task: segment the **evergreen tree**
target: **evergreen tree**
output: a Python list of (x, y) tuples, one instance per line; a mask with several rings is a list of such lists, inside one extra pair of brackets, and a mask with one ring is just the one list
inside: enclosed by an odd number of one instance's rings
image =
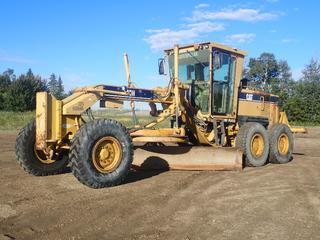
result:
[(7, 70), (3, 72), (3, 75), (9, 77), (10, 79), (10, 81), (12, 81), (16, 80), (16, 75), (14, 74), (14, 70), (9, 68)]
[(3, 72), (4, 73), (0, 75), (0, 110), (3, 110), (5, 106), (4, 105), (4, 101), (5, 95), (7, 91), (11, 84), (11, 81), (10, 74), (13, 74), (13, 71), (8, 71), (12, 69), (8, 69), (7, 71)]
[(66, 95), (64, 91), (64, 90), (63, 82), (60, 75), (57, 80), (57, 76), (53, 73), (52, 73), (49, 78), (48, 87), (49, 90), (52, 95), (56, 97), (56, 98), (60, 100), (64, 98)]
[(33, 79), (35, 77), (31, 69), (32, 68), (29, 68), (26, 74), (26, 77), (30, 79)]
[(57, 90), (57, 98), (61, 100), (62, 99), (64, 98), (66, 94), (64, 92), (64, 88), (63, 83), (60, 75), (58, 79)]
[(31, 70), (30, 68), (27, 73), (21, 75), (14, 81), (11, 84), (4, 96), (4, 106), (5, 110), (12, 111), (21, 111), (34, 110), (36, 103), (36, 92), (41, 91), (47, 91), (46, 82), (40, 78), (42, 77), (36, 76), (35, 77)]
[(58, 92), (58, 82), (55, 74), (53, 73), (52, 73), (49, 78), (48, 85), (48, 89), (52, 95), (56, 96)]
[(64, 88), (63, 83), (61, 76), (57, 77), (55, 74), (51, 74), (47, 85), (47, 81), (39, 76), (34, 75), (34, 74), (30, 68), (26, 73), (21, 75), (17, 78), (12, 69), (8, 69), (1, 74), (0, 75), (0, 110), (13, 111), (19, 111), (34, 110), (36, 102), (36, 92), (41, 91), (50, 91), (56, 98), (61, 100), (69, 95), (64, 92)]

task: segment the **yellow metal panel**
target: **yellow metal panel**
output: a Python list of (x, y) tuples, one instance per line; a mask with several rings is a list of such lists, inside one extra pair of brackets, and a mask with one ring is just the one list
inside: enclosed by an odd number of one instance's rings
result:
[(294, 133), (307, 133), (308, 132), (306, 128), (302, 127), (290, 127), (290, 130)]
[(287, 116), (285, 112), (280, 112), (280, 114), (279, 123), (288, 125), (288, 126), (293, 133), (307, 133), (307, 129), (303, 127), (291, 127), (288, 120)]
[(56, 117), (55, 116), (56, 121), (55, 132), (55, 138), (60, 140), (62, 136), (61, 135), (62, 119), (62, 105), (61, 101), (56, 101), (55, 115)]
[(280, 112), (280, 114), (279, 123), (280, 123), (284, 124), (289, 125), (288, 119), (286, 113), (284, 112)]
[(239, 106), (238, 115), (262, 117), (268, 118), (269, 120), (270, 110), (270, 103), (265, 102), (263, 105), (262, 102), (258, 101), (250, 101), (240, 100), (239, 102)]
[(153, 142), (170, 143), (180, 143), (187, 142), (187, 139), (183, 138), (175, 137), (163, 137), (159, 136), (155, 137), (148, 136), (144, 137), (135, 137), (131, 140), (135, 143), (140, 142), (144, 142), (144, 143), (149, 142)]
[(273, 125), (274, 124), (279, 122), (279, 108), (278, 104), (274, 103), (271, 103), (270, 106), (270, 112), (269, 127)]
[(48, 116), (47, 115), (47, 111), (48, 93), (46, 92), (38, 92), (36, 95), (36, 148), (39, 149), (43, 149), (46, 147), (47, 131), (47, 120)]
[(164, 128), (162, 129), (143, 129), (135, 131), (129, 135), (133, 136), (131, 137), (138, 136), (160, 136), (164, 137), (169, 136), (176, 136), (178, 137), (185, 136), (185, 132), (184, 128), (175, 129), (173, 128)]
[(69, 101), (64, 104), (63, 105), (63, 114), (66, 115), (79, 115), (89, 108), (90, 107), (100, 99), (102, 95), (101, 93), (87, 93), (84, 92), (80, 93), (74, 93), (75, 97), (73, 98)]
[(62, 126), (62, 114), (61, 110), (62, 102), (56, 99), (50, 94), (46, 92), (39, 92), (36, 96), (36, 149), (45, 149), (48, 145), (48, 143), (54, 143), (61, 140), (62, 136), (61, 128)]
[(67, 115), (69, 116), (63, 116), (62, 123), (62, 130), (63, 136), (67, 135), (68, 134), (70, 140), (72, 138), (78, 129), (78, 127), (75, 119), (79, 116), (71, 116)]
[(57, 128), (60, 128), (58, 124), (59, 120), (57, 119), (60, 118), (61, 113), (59, 113), (57, 108), (58, 104), (57, 101), (52, 95), (48, 94), (48, 100), (47, 111), (48, 115), (47, 124), (48, 127), (47, 132), (47, 141), (54, 142), (57, 140), (56, 132), (57, 134)]
[(108, 108), (113, 108), (117, 109), (122, 108), (124, 104), (123, 101), (119, 100), (109, 100), (105, 101), (105, 107)]

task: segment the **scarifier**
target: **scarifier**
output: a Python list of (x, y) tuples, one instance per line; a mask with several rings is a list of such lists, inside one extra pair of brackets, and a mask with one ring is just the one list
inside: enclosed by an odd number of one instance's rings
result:
[[(36, 120), (28, 124), (19, 134), (16, 141), (16, 154), (18, 162), (28, 172), (35, 175), (49, 175), (63, 172), (69, 163), (74, 176), (82, 183), (93, 188), (99, 188), (117, 185), (123, 182), (130, 168), (147, 169), (218, 170), (240, 170), (245, 166), (261, 167), (268, 162), (277, 163), (287, 163), (292, 159), (293, 147), (293, 133), (305, 132), (305, 128), (294, 128), (289, 125), (285, 112), (280, 112), (278, 102), (280, 97), (248, 87), (246, 79), (242, 79), (244, 58), (246, 54), (244, 51), (212, 42), (205, 42), (164, 50), (164, 58), (159, 59), (159, 74), (165, 74), (166, 65), (169, 79), (168, 87), (149, 89), (138, 88), (131, 82), (128, 55), (124, 56), (128, 86), (97, 85), (74, 89), (72, 95), (60, 101), (47, 92), (38, 92), (36, 100)], [(128, 129), (116, 120), (92, 118), (91, 106), (100, 100), (100, 107), (120, 108), (125, 100), (130, 102), (135, 127)], [(134, 102), (148, 102), (151, 109), (150, 114), (156, 119), (143, 126), (138, 125)], [(156, 126), (167, 119), (171, 119), (171, 127), (161, 128)], [(88, 114), (90, 121), (84, 121), (83, 114)]]

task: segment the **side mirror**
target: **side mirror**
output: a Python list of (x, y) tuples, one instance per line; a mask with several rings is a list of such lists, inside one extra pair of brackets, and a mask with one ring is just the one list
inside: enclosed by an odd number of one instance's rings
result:
[(215, 52), (214, 54), (214, 58), (213, 63), (214, 61), (213, 65), (214, 69), (220, 69), (221, 67), (221, 60), (220, 56), (221, 57), (219, 52)]
[(165, 62), (164, 58), (160, 58), (158, 61), (158, 69), (159, 75), (164, 75), (165, 73)]

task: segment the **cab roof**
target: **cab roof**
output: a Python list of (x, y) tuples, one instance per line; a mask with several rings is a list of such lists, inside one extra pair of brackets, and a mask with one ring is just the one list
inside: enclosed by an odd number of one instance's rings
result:
[[(247, 54), (247, 52), (233, 47), (224, 45), (216, 42), (199, 42), (201, 43), (197, 43), (186, 45), (179, 45), (179, 50), (196, 50), (200, 48), (208, 46), (211, 47), (224, 50), (230, 52), (234, 54), (240, 55), (244, 58)], [(175, 49), (171, 48), (170, 49), (166, 49), (164, 50), (167, 54), (173, 51)]]

